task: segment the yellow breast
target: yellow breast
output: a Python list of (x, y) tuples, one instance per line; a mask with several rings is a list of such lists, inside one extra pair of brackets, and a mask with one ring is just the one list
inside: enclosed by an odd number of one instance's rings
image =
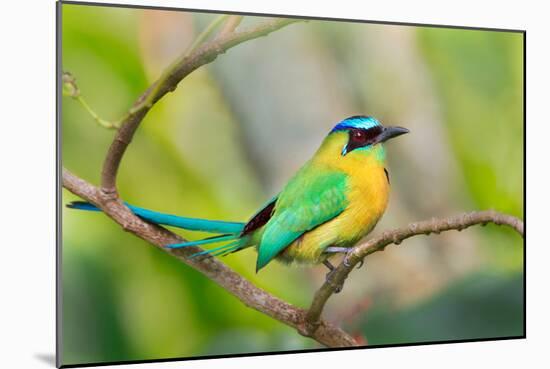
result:
[(372, 230), (386, 209), (389, 196), (389, 180), (384, 168), (385, 164), (384, 151), (383, 146), (375, 147), (367, 152), (349, 153), (344, 158), (340, 155), (342, 142), (334, 142), (334, 147), (325, 147), (326, 152), (318, 151), (315, 160), (319, 160), (318, 164), (323, 165), (332, 170), (342, 171), (348, 175), (348, 187), (347, 191), (348, 205), (342, 213), (333, 219), (306, 233), (287, 248), (280, 256), (283, 261), (295, 261), (305, 263), (318, 263), (326, 258), (322, 251), (329, 246), (351, 247)]
[(372, 155), (359, 162), (360, 160), (345, 162), (343, 170), (349, 175), (349, 189), (348, 196), (349, 204), (345, 211), (334, 221), (339, 222), (339, 230), (344, 243), (347, 242), (354, 244), (372, 230), (383, 214), (387, 206), (389, 195), (389, 183), (388, 178), (384, 169), (384, 163), (379, 162), (374, 151)]

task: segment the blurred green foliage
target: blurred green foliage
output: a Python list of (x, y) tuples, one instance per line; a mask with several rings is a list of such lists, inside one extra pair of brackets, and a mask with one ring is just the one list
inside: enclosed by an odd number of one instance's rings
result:
[[(523, 218), (523, 166), (524, 136), (523, 126), (518, 123), (523, 121), (523, 35), (499, 32), (447, 29), (421, 29), (419, 36), (421, 46), (435, 76), (438, 90), (444, 100), (450, 102), (444, 105), (444, 114), (447, 124), (449, 141), (459, 161), (469, 193), (478, 209), (494, 209)], [(485, 244), (489, 249), (488, 253), (497, 256), (493, 259), (503, 267), (515, 270), (522, 267), (523, 248), (512, 247), (513, 231), (491, 228)]]
[[(524, 306), (523, 296), (516, 291), (522, 291), (523, 283), (523, 274), (504, 277), (487, 273), (479, 273), (470, 276), (450, 286), (442, 293), (405, 310), (397, 310), (391, 304), (379, 303), (375, 309), (369, 310), (360, 323), (362, 331), (368, 333), (368, 344), (373, 345), (396, 344), (419, 342), (447, 341), (504, 337), (517, 337), (523, 335), (524, 330), (522, 316), (524, 312)], [(493, 306), (500, 306), (496, 310)]]
[[(388, 26), (329, 22), (307, 22), (232, 49), (224, 57), (186, 78), (176, 91), (159, 102), (146, 117), (122, 163), (118, 182), (121, 195), (130, 203), (175, 214), (226, 220), (245, 220), (313, 150), (336, 119), (367, 109), (386, 113), (399, 108), (392, 96), (400, 82), (391, 80), (398, 69), (380, 69), (370, 59), (385, 51), (379, 46), (368, 49), (368, 59), (359, 45), (376, 30), (381, 38)], [(211, 281), (167, 255), (124, 231), (102, 214), (62, 210), (62, 264), (62, 362), (66, 364), (284, 350), (317, 347), (314, 342), (298, 335), (295, 331), (245, 306)], [(450, 146), (433, 155), (451, 156), (461, 180), (441, 179), (451, 191), (446, 210), (493, 208), (523, 217), (522, 36), (518, 34), (416, 27), (398, 27), (407, 31), (436, 91), (433, 102), (442, 109), (441, 121), (427, 123), (417, 136), (437, 127), (445, 132)], [(118, 120), (171, 59), (160, 57), (164, 48), (181, 52), (214, 16), (63, 4), (62, 21), (62, 67), (75, 76), (81, 93), (102, 119)], [(361, 320), (360, 329), (372, 344), (523, 334), (522, 295), (523, 251), (520, 237), (506, 229), (490, 226), (472, 232), (471, 241), (482, 250), (458, 280), (442, 287), (442, 291), (411, 306), (380, 298)], [(65, 97), (62, 108), (62, 160), (65, 167), (93, 183), (98, 183), (102, 162), (114, 132), (98, 126), (76, 101)], [(223, 260), (255, 284), (296, 305), (307, 306), (325, 271), (272, 265), (259, 275), (254, 274), (255, 252), (248, 250)], [(422, 213), (415, 207), (414, 176), (408, 176), (408, 157), (427, 146), (397, 153), (391, 163), (394, 188), (411, 214)], [(358, 296), (336, 296), (333, 316), (346, 311)], [(370, 89), (377, 70), (384, 70), (385, 89)], [(186, 40), (165, 30), (172, 24), (184, 24)], [(77, 198), (64, 190), (62, 204)], [(179, 232), (192, 239), (202, 235)], [(405, 212), (393, 207), (393, 214)]]

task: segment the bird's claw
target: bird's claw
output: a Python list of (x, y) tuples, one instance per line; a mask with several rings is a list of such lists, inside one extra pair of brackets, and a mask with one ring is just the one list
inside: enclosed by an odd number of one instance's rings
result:
[(349, 260), (350, 255), (353, 249), (349, 249), (346, 253), (343, 261), (344, 265), (349, 268), (351, 265), (350, 261)]
[[(346, 254), (343, 261), (344, 265), (349, 268), (350, 266), (351, 268), (351, 263), (349, 260), (349, 258), (353, 249), (350, 249)], [(364, 259), (361, 259), (358, 264), (357, 269), (361, 268), (364, 264)]]

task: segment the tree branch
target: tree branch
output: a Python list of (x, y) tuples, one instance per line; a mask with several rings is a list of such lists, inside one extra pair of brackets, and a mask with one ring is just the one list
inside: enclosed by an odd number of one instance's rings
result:
[(189, 247), (178, 249), (170, 249), (162, 246), (170, 244), (185, 242), (182, 238), (166, 229), (156, 225), (148, 223), (136, 216), (118, 199), (106, 201), (105, 194), (101, 190), (63, 168), (62, 175), (63, 186), (71, 192), (101, 208), (105, 214), (111, 218), (125, 230), (154, 245), (160, 249), (200, 272), (237, 298), (247, 306), (271, 317), (297, 330), (300, 334), (310, 337), (323, 345), (330, 347), (337, 347), (356, 346), (357, 344), (353, 338), (334, 324), (320, 320), (318, 329), (314, 332), (307, 332), (305, 322), (306, 311), (288, 303), (255, 286), (243, 277), (214, 257), (188, 258), (193, 254), (202, 250), (197, 247)]
[(353, 248), (316, 293), (306, 316), (306, 333), (313, 333), (319, 325), (319, 320), (327, 300), (333, 295), (337, 288), (342, 286), (347, 277), (354, 267), (367, 256), (375, 252), (384, 250), (390, 244), (399, 244), (404, 240), (413, 236), (422, 235), (438, 234), (445, 231), (454, 230), (460, 231), (474, 225), (492, 223), (499, 225), (506, 225), (512, 228), (524, 238), (524, 222), (513, 216), (500, 213), (493, 210), (488, 210), (461, 214), (442, 219), (433, 218), (430, 220), (412, 223), (406, 227), (384, 232), (379, 236), (371, 239)]
[[(126, 149), (139, 125), (152, 106), (167, 93), (173, 91), (181, 80), (198, 68), (213, 61), (220, 55), (232, 47), (249, 40), (264, 36), (285, 26), (298, 21), (294, 19), (276, 19), (239, 32), (223, 33), (217, 38), (199, 46), (188, 55), (186, 53), (170, 65), (163, 73), (160, 78), (143, 93), (123, 120), (114, 140), (109, 149), (103, 164), (101, 184), (102, 190), (113, 198), (117, 198), (116, 183), (116, 178), (119, 166)], [(237, 24), (232, 20), (232, 26)]]

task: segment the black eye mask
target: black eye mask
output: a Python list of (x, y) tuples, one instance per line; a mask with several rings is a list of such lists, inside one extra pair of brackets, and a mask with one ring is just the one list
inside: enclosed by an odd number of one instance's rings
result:
[(380, 126), (375, 126), (368, 129), (357, 128), (353, 128), (349, 130), (349, 137), (348, 142), (343, 151), (343, 156), (350, 152), (358, 148), (364, 147), (372, 144), (377, 142), (377, 137), (383, 132), (383, 128)]

